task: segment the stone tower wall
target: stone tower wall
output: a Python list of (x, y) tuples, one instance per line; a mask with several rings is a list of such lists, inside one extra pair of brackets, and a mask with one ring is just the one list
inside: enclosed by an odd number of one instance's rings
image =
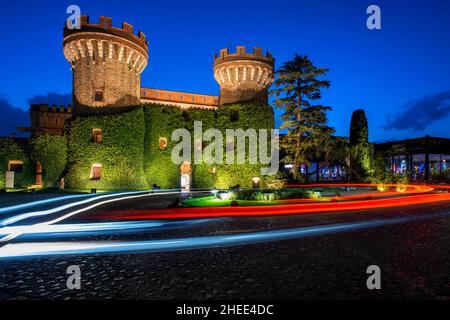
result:
[(268, 97), (267, 89), (273, 83), (274, 77), (274, 59), (270, 53), (263, 55), (261, 48), (253, 48), (253, 53), (247, 53), (244, 46), (238, 46), (235, 53), (229, 53), (228, 49), (222, 49), (219, 56), (214, 55), (214, 76), (220, 87), (220, 94), (219, 105), (235, 103), (253, 100), (258, 100), (267, 103)]
[(127, 107), (140, 104), (140, 75), (146, 67), (148, 62), (148, 47), (145, 35), (141, 32), (137, 35), (133, 35), (133, 26), (124, 22), (121, 28), (113, 27), (111, 18), (101, 16), (99, 24), (90, 24), (88, 16), (82, 16), (81, 21), (81, 30), (64, 28), (64, 53), (66, 58), (71, 64), (73, 75), (74, 114), (113, 112), (122, 107)]
[(72, 117), (72, 112), (73, 110), (71, 104), (66, 108), (65, 106), (61, 106), (57, 107), (56, 105), (51, 106), (47, 104), (32, 104), (30, 107), (30, 114), (31, 126), (32, 132), (37, 133), (46, 133), (52, 135), (63, 135), (65, 122)]

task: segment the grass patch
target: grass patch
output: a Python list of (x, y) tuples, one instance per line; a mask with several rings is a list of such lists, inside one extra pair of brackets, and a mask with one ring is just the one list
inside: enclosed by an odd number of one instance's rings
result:
[[(207, 196), (209, 197), (194, 198), (183, 201), (183, 205), (191, 207), (218, 207), (229, 206), (233, 200), (223, 200), (219, 199), (214, 196)], [(272, 205), (283, 204), (283, 202), (277, 201), (267, 201), (245, 200), (237, 200), (239, 206), (259, 206)]]

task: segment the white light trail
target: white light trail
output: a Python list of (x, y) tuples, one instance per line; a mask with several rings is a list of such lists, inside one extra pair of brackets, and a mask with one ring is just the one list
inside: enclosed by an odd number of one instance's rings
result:
[[(55, 224), (75, 215), (92, 209), (102, 205), (114, 202), (138, 198), (159, 195), (181, 194), (177, 191), (150, 193), (147, 191), (141, 191), (139, 192), (132, 192), (101, 196), (97, 198), (77, 202), (77, 205), (83, 204), (104, 198), (115, 196), (120, 196), (120, 197), (99, 202), (83, 208), (74, 211), (52, 220), (28, 226), (23, 226), (20, 228), (16, 229), (4, 237), (0, 239), (0, 242), (5, 242), (10, 241), (24, 233), (39, 233), (39, 230), (45, 229), (49, 225)], [(19, 221), (27, 218), (40, 216), (61, 211), (67, 209), (67, 206), (72, 207), (76, 204), (72, 203), (73, 204), (66, 205), (43, 212), (37, 212), (18, 215), (23, 217), (15, 221)], [(122, 197), (125, 194), (129, 194), (144, 193), (130, 196)], [(202, 193), (205, 191), (193, 191), (190, 193)], [(0, 228), (0, 234), (4, 234), (3, 229), (5, 228)], [(1, 224), (9, 225), (5, 221)], [(11, 220), (17, 217), (12, 217)]]
[(45, 256), (50, 255), (55, 256), (59, 255), (82, 254), (115, 253), (144, 252), (167, 252), (179, 250), (186, 250), (243, 245), (284, 240), (360, 230), (383, 226), (410, 222), (434, 218), (449, 217), (449, 212), (424, 215), (403, 217), (399, 218), (389, 218), (358, 222), (351, 222), (321, 226), (313, 226), (291, 229), (263, 231), (228, 235), (197, 237), (173, 239), (138, 241), (84, 242), (56, 242), (34, 243), (16, 243), (8, 244), (0, 248), (0, 259), (4, 259)]

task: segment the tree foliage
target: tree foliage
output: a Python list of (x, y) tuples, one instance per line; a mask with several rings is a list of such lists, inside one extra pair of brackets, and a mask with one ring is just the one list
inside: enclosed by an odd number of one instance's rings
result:
[(294, 176), (298, 176), (300, 167), (302, 163), (309, 163), (320, 160), (326, 160), (332, 149), (331, 136), (335, 130), (327, 125), (327, 111), (331, 111), (331, 107), (313, 103), (322, 97), (322, 89), (329, 88), (331, 82), (320, 78), (327, 74), (330, 69), (316, 67), (310, 59), (306, 56), (297, 54), (292, 61), (285, 62), (283, 66), (277, 71), (277, 78), (275, 82), (276, 88), (271, 92), (277, 96), (274, 104), (277, 109), (282, 109), (283, 111), (281, 118), (283, 122), (279, 129), (287, 129), (288, 131), (281, 143), (282, 148), (284, 149), (285, 155), (282, 162), (293, 164), (293, 172)]
[(350, 174), (353, 181), (364, 181), (369, 180), (371, 168), (371, 146), (369, 142), (369, 133), (368, 122), (364, 110), (360, 109), (353, 112), (351, 120), (349, 141), (350, 147)]

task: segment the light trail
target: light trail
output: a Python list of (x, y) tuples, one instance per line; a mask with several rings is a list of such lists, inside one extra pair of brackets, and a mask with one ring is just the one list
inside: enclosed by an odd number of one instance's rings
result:
[(41, 237), (60, 237), (64, 235), (73, 237), (74, 236), (84, 236), (92, 234), (99, 234), (104, 235), (112, 233), (117, 234), (117, 233), (141, 230), (155, 229), (159, 230), (172, 228), (183, 227), (215, 221), (211, 219), (195, 219), (193, 220), (159, 221), (155, 220), (149, 221), (108, 222), (98, 223), (83, 223), (48, 225), (34, 226), (36, 225), (26, 226), (17, 226), (7, 227), (0, 229), (0, 236), (12, 234), (21, 234), (26, 236)]
[(289, 184), (284, 187), (291, 188), (318, 188), (322, 187), (329, 188), (339, 188), (358, 187), (362, 187), (377, 188), (381, 187), (394, 188), (403, 187), (416, 190), (418, 192), (428, 192), (432, 191), (436, 188), (450, 188), (450, 186), (442, 186), (424, 185), (402, 184), (381, 184), (359, 183), (342, 183), (344, 184), (336, 183), (323, 183), (319, 184)]
[(2, 208), (0, 208), (0, 214), (9, 213), (24, 209), (28, 209), (34, 207), (62, 201), (67, 200), (86, 197), (94, 197), (99, 195), (97, 194), (83, 194), (79, 195), (74, 195), (62, 196), (60, 197), (41, 200), (34, 201), (16, 205)]
[(0, 221), (0, 226), (4, 227), (23, 220), (30, 218), (48, 215), (65, 210), (78, 206), (102, 199), (114, 197), (118, 197), (123, 195), (148, 193), (150, 191), (137, 191), (133, 192), (127, 192), (101, 195), (88, 199), (67, 204), (50, 209), (20, 214), (14, 216)]
[(362, 222), (343, 223), (324, 226), (318, 226), (279, 230), (216, 236), (199, 237), (159, 240), (140, 241), (96, 242), (55, 242), (33, 243), (18, 243), (8, 244), (0, 248), (0, 259), (26, 258), (47, 256), (113, 253), (148, 252), (166, 252), (184, 250), (200, 249), (253, 244), (265, 242), (269, 242), (300, 238), (353, 231), (422, 220), (450, 216), (450, 212), (424, 215), (381, 219)]
[[(166, 195), (177, 194), (182, 193), (178, 191), (176, 192), (168, 192), (150, 193), (147, 191), (142, 191), (138, 192), (132, 192), (130, 193), (114, 194), (122, 197), (102, 201), (79, 209), (52, 220), (41, 223), (34, 224), (23, 230), (38, 230), (45, 227), (49, 225), (55, 224), (75, 215), (95, 208), (109, 203), (126, 200), (144, 197), (159, 195)], [(24, 219), (32, 217), (36, 217), (51, 214), (49, 213), (36, 212), (32, 213), (29, 213), (16, 216), (9, 219), (5, 219), (10, 223), (5, 223), (5, 221), (0, 224), (4, 226), (13, 223), (12, 221), (16, 222)], [(10, 241), (15, 238), (21, 235), (22, 233), (20, 229), (16, 232), (12, 232), (0, 239), (0, 242)], [(52, 213), (61, 211), (67, 209), (68, 206), (71, 207), (75, 206), (75, 203), (74, 203), (49, 210)], [(78, 205), (100, 199), (99, 197), (95, 199), (90, 199), (78, 202)], [(128, 194), (135, 194), (137, 193), (139, 194), (123, 197), (121, 195)], [(205, 191), (192, 191), (189, 193), (202, 193)], [(112, 194), (107, 196), (102, 196), (105, 198), (113, 196)], [(0, 228), (0, 232), (4, 228)]]
[(369, 210), (387, 208), (403, 207), (405, 206), (427, 204), (450, 201), (450, 193), (445, 193), (441, 194), (425, 194), (395, 198), (387, 198), (368, 200), (362, 200), (343, 202), (288, 204), (265, 206), (219, 207), (172, 208), (156, 210), (131, 210), (116, 212), (105, 212), (91, 217), (96, 219), (113, 217), (116, 219), (133, 220), (156, 219), (183, 219), (196, 218), (219, 217), (250, 216), (279, 215), (286, 215), (316, 213), (336, 212), (343, 211)]

